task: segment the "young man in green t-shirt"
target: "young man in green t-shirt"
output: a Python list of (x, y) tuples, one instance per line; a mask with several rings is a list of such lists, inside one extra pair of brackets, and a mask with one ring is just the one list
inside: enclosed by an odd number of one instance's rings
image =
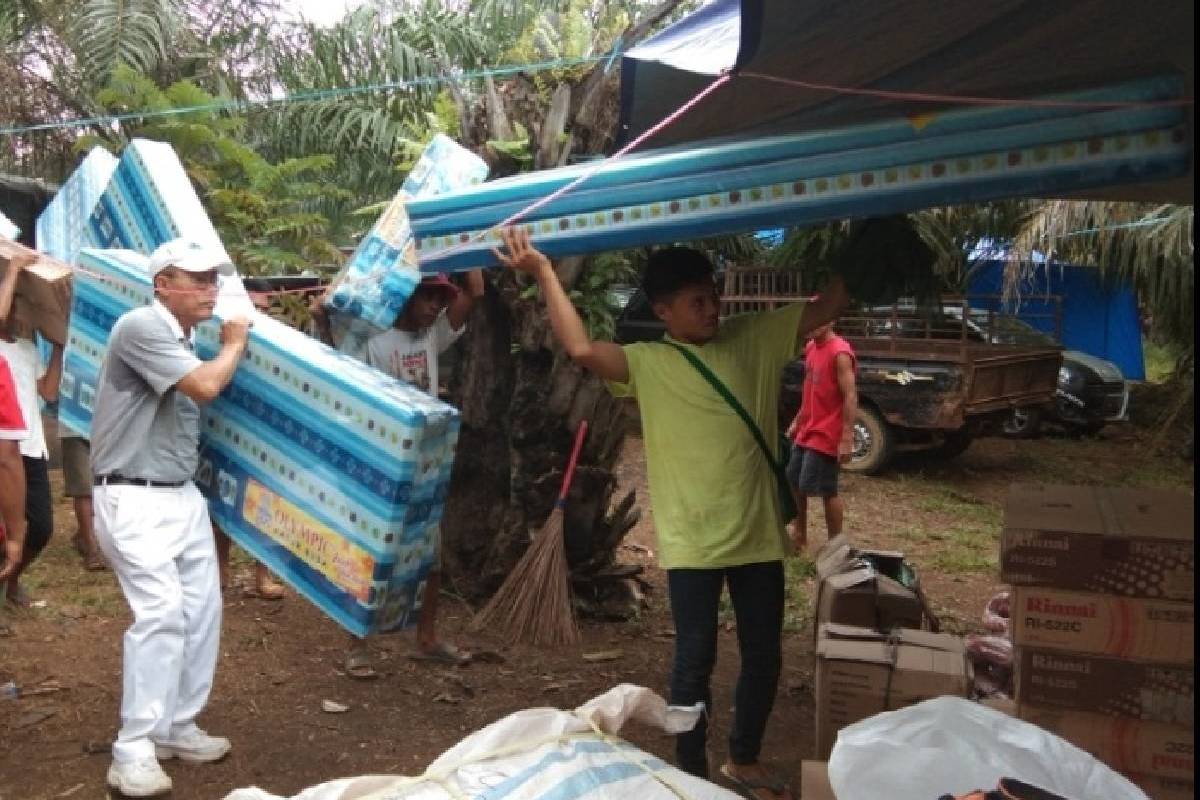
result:
[[(758, 763), (762, 737), (774, 701), (781, 665), (785, 539), (774, 473), (746, 424), (686, 358), (666, 341), (621, 345), (592, 341), (546, 256), (532, 247), (526, 230), (504, 230), (505, 253), (495, 253), (506, 266), (533, 276), (541, 288), (555, 335), (572, 359), (608, 382), (613, 394), (636, 398), (641, 414), (653, 514), (663, 568), (667, 571), (671, 608), (676, 630), (676, 645), (670, 681), (671, 703), (685, 705), (701, 702), (712, 712), (710, 680), (717, 649), (718, 601), (727, 584), (737, 620), (741, 670), (735, 692), (735, 716), (729, 744), (730, 758), (720, 770), (735, 786), (760, 798), (787, 797), (786, 786)], [(721, 321), (712, 263), (697, 250), (674, 247), (652, 254), (642, 284), (656, 315), (666, 324), (666, 339), (691, 351), (723, 382), (754, 419), (767, 442), (778, 441), (777, 406), (782, 368), (799, 354), (809, 331), (834, 319), (849, 299), (839, 278), (834, 280), (817, 301)], [(684, 771), (707, 778), (706, 716), (692, 730), (677, 737), (677, 761)]]

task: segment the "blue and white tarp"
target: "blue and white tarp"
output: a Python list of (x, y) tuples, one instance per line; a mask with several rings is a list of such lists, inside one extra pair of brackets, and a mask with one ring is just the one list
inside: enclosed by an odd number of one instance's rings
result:
[[(664, 700), (646, 688), (623, 683), (573, 710), (530, 708), (509, 715), (467, 737), (432, 762), (422, 775), (413, 777), (380, 775), (345, 778), (310, 787), (293, 796), (290, 800), (347, 800), (354, 797), (375, 800), (604, 800), (736, 800), (738, 795), (713, 783), (688, 774), (618, 737), (626, 723), (638, 722), (670, 735), (692, 729), (703, 710), (702, 703), (692, 707), (668, 706)], [(261, 789), (251, 788), (233, 791), (225, 800), (286, 800)]]
[[(1019, 0), (948, 3), (943, 0), (909, 0), (883, 3), (873, 0), (713, 0), (622, 53), (619, 145), (652, 128), (727, 70), (731, 77), (703, 101), (653, 136), (652, 147), (703, 146), (714, 139), (751, 139), (798, 133), (814, 134), (864, 127), (891, 120), (912, 119), (915, 125), (979, 103), (1011, 108), (1032, 107), (1047, 96), (1117, 85), (1132, 79), (1160, 75), (1178, 80), (1181, 122), (1190, 143), (1193, 113), (1195, 3), (1191, 0), (1159, 0), (1148, 14), (1124, 0), (1063, 0), (1033, 4)], [(1108, 183), (1087, 182), (1080, 193), (1067, 190), (1055, 195), (1021, 192), (1022, 196), (1193, 203), (1193, 181), (1190, 163), (1180, 172), (1123, 176)], [(1043, 107), (1058, 114), (1095, 111), (1100, 107)], [(1117, 92), (1107, 99), (1125, 99)]]

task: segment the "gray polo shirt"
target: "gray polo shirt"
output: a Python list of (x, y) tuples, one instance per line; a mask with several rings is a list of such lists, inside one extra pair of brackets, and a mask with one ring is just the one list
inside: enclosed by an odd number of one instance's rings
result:
[(100, 371), (91, 427), (91, 466), (94, 476), (115, 476), (171, 482), (191, 480), (197, 468), (200, 412), (196, 403), (175, 387), (180, 380), (201, 365), (176, 318), (156, 299), (152, 305), (128, 312), (119, 318), (111, 332), (108, 351)]

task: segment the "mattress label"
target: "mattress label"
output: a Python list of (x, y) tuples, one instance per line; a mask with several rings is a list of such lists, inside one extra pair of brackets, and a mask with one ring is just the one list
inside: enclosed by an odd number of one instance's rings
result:
[(368, 602), (376, 562), (370, 553), (286, 499), (272, 492), (257, 481), (252, 479), (247, 482), (242, 518), (285, 547), (297, 557), (363, 603)]

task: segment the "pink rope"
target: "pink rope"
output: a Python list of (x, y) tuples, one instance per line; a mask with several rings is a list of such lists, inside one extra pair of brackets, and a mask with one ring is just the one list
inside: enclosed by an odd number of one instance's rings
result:
[(586, 170), (575, 179), (503, 220), (496, 225), (477, 233), (467, 241), (432, 253), (431, 256), (444, 257), (460, 251), (482, 239), (493, 229), (507, 227), (555, 201), (628, 154), (664, 129), (670, 126), (731, 79), (731, 75), (727, 73), (721, 75), (670, 114), (610, 156)]
[[(493, 227), (478, 233), (468, 241), (436, 252), (435, 255), (442, 256), (454, 253), (483, 238), (492, 229), (506, 227), (542, 208), (568, 193), (616, 161), (624, 157), (661, 131), (673, 124), (720, 87), (730, 80), (730, 74), (722, 74), (673, 112), (620, 149), (611, 156), (599, 162), (572, 181), (510, 216)], [(144, 285), (76, 265), (72, 269), (107, 284), (144, 289)], [(302, 288), (273, 290), (266, 292), (248, 292), (253, 296), (265, 298), (295, 294), (309, 294), (324, 291), (332, 284), (321, 284)], [(168, 291), (181, 294), (204, 293), (212, 290), (173, 289)], [(350, 281), (345, 281), (340, 285), (351, 285), (369, 280), (365, 277)]]
[(1192, 97), (1153, 101), (1116, 101), (1031, 98), (1007, 98), (882, 90), (850, 87), (785, 78), (742, 70), (737, 76), (758, 79), (794, 87), (846, 95), (866, 96), (884, 99), (934, 103), (947, 103), (963, 105), (1034, 107), (1055, 108), (1136, 108), (1185, 107), (1195, 105)]

